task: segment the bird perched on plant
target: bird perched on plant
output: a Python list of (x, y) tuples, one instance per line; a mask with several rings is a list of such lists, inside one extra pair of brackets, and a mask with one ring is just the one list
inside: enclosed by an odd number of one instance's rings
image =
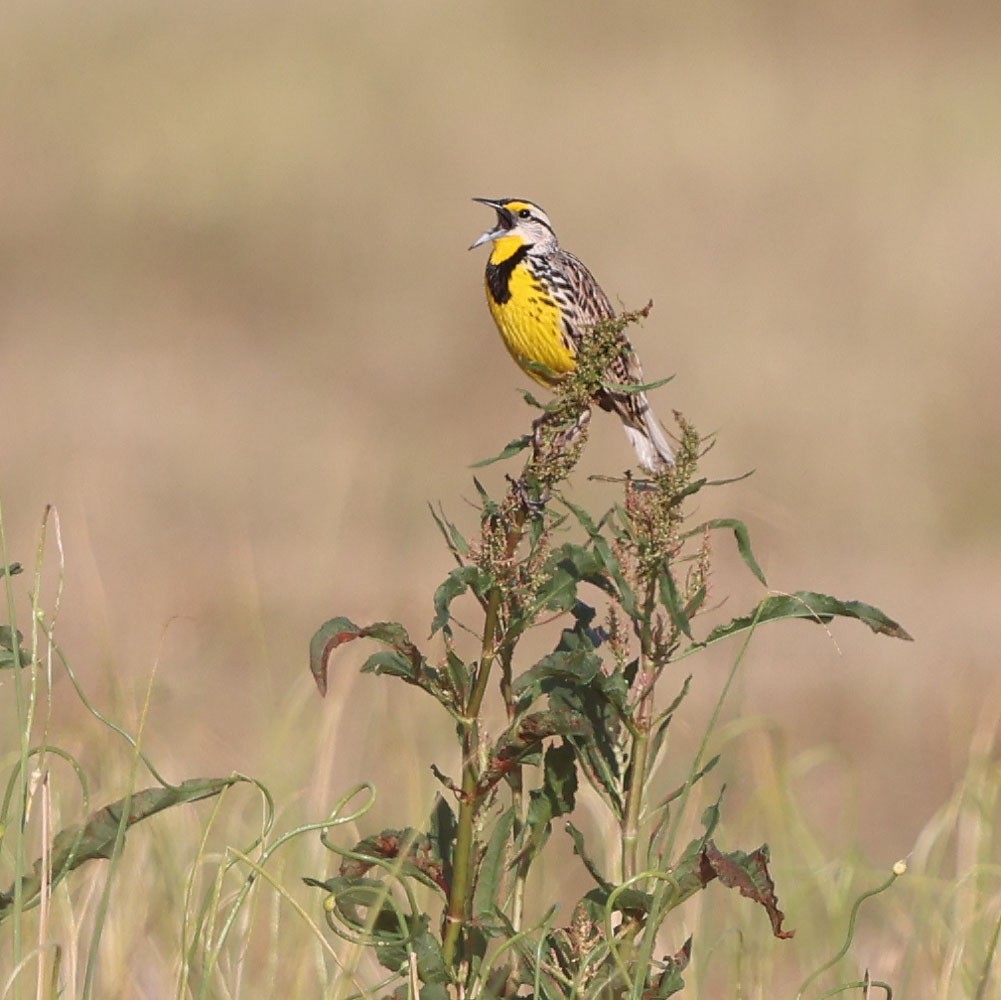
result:
[[(486, 267), (486, 289), (489, 308), (507, 349), (522, 369), (535, 380), (548, 387), (576, 367), (578, 350), (597, 325), (615, 318), (615, 310), (592, 274), (580, 260), (560, 246), (548, 216), (539, 206), (525, 199), (473, 199), (496, 210), (498, 223), (475, 240), (470, 249), (492, 240), (493, 246)], [(595, 400), (603, 409), (617, 413), (644, 469), (652, 473), (660, 472), (675, 462), (665, 431), (656, 417), (644, 392), (620, 392), (604, 387)], [(620, 352), (607, 369), (608, 383), (622, 385), (643, 385), (643, 376), (637, 356), (623, 333)]]

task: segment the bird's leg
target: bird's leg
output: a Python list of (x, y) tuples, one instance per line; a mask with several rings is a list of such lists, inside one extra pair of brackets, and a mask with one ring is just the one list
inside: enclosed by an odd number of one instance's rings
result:
[(530, 516), (537, 517), (542, 515), (551, 495), (550, 491), (546, 489), (539, 495), (533, 495), (532, 489), (523, 477), (515, 478), (510, 475), (506, 477), (509, 483), (512, 495), (525, 513)]
[(545, 412), (532, 423), (533, 461), (537, 463), (552, 455), (566, 452), (577, 443), (588, 427), (591, 416), (590, 407), (584, 407), (577, 416), (575, 421), (570, 425), (559, 413)]

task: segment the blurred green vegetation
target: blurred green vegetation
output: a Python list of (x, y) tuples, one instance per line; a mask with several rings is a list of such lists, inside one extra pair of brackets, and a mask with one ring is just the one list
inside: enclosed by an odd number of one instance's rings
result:
[[(916, 644), (874, 644), (868, 636), (762, 635), (745, 675), (741, 710), (771, 732), (789, 761), (823, 747), (846, 780), (811, 779), (798, 788), (811, 821), (885, 866), (909, 851), (966, 766), (969, 737), (998, 714), (996, 574), (1001, 554), (1001, 413), (995, 384), (1001, 365), (1001, 12), (993, 1), (727, 5), (415, 4), (34, 2), (11, 0), (0, 41), (0, 358), (5, 404), (0, 426), (0, 484), (10, 556), (31, 565), (44, 504), (56, 505), (65, 554), (65, 587), (56, 632), (94, 696), (135, 722), (151, 671), (157, 672), (145, 743), (173, 778), (241, 769), (317, 812), (358, 777), (376, 781), (397, 822), (402, 801), (423, 816), (433, 779), (400, 770), (397, 748), (418, 744), (430, 756), (439, 739), (407, 698), (344, 672), (320, 705), (305, 667), (308, 635), (334, 609), (424, 627), (429, 609), (416, 602), (449, 568), (424, 504), (471, 494), (468, 465), (524, 430), (528, 415), (515, 390), (526, 383), (500, 346), (481, 295), (482, 256), (464, 249), (484, 224), (470, 196), (524, 195), (546, 206), (565, 245), (586, 260), (615, 302), (656, 307), (634, 338), (649, 379), (678, 374), (656, 397), (721, 436), (705, 467), (713, 476), (758, 471), (727, 493), (727, 510), (747, 519), (772, 586), (811, 585), (887, 607), (914, 632)], [(631, 460), (615, 421), (595, 419), (596, 468)], [(56, 688), (56, 723), (79, 724), (74, 698)], [(51, 606), (57, 572), (49, 545), (42, 603)]]

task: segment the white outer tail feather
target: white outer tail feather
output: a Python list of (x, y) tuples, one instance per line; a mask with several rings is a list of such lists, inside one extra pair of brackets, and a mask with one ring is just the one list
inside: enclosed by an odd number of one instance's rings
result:
[(656, 474), (675, 463), (674, 454), (663, 427), (647, 401), (645, 394), (641, 394), (637, 400), (642, 415), (643, 429), (635, 427), (623, 422), (623, 428), (635, 451), (640, 465), (647, 471)]

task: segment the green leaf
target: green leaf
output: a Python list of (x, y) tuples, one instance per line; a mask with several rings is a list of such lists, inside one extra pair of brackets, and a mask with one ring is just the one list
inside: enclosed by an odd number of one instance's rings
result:
[[(421, 981), (440, 984), (447, 981), (448, 975), (439, 943), (429, 931), (430, 917), (423, 913), (405, 913), (393, 899), (386, 885), (376, 880), (339, 877), (322, 882), (305, 878), (307, 884), (325, 889), (333, 896), (336, 912), (352, 931), (371, 947), (381, 966), (396, 973), (407, 966), (411, 953), (417, 957), (418, 975)], [(375, 911), (364, 914), (359, 908)]]
[(621, 755), (618, 748), (619, 736), (623, 725), (622, 716), (627, 713), (628, 680), (619, 669), (607, 675), (601, 668), (601, 659), (593, 650), (600, 639), (588, 625), (595, 612), (585, 605), (579, 605), (587, 614), (575, 608), (576, 628), (564, 630), (557, 649), (516, 680), (515, 689), (522, 705), (545, 693), (552, 708), (568, 710), (589, 721), (590, 730), (585, 738), (569, 737), (591, 781), (606, 794), (609, 806), (621, 818), (623, 782)]
[[(634, 591), (625, 578), (620, 563), (602, 532), (600, 524), (596, 524), (584, 509), (562, 498), (562, 502), (572, 513), (588, 534), (596, 563), (595, 569), (598, 575), (602, 570), (614, 583), (617, 599), (628, 616), (634, 617), (637, 610), (637, 601)], [(607, 583), (600, 583), (601, 590), (608, 591)]]
[(440, 630), (448, 637), (452, 636), (450, 607), (453, 600), (471, 589), (478, 598), (483, 598), (492, 584), (492, 579), (475, 565), (465, 565), (452, 570), (435, 592), (434, 599), (435, 616), (432, 623), (431, 636)]
[(574, 687), (589, 684), (600, 669), (602, 660), (594, 651), (604, 638), (600, 631), (592, 628), (591, 623), (596, 613), (594, 609), (580, 601), (576, 601), (571, 609), (574, 619), (573, 628), (563, 630), (556, 649), (516, 678), (512, 688), (519, 700), (520, 707), (527, 708), (543, 690), (546, 681), (551, 680)]
[[(720, 819), (720, 805), (726, 786), (724, 785), (720, 790), (719, 796), (715, 802), (706, 807), (702, 814), (701, 819), (704, 829), (703, 837), (707, 840), (712, 836), (715, 831)], [(707, 767), (712, 767), (719, 758), (716, 756)], [(705, 773), (705, 768), (700, 775)]]
[(547, 582), (538, 589), (537, 600), (541, 606), (557, 611), (569, 610), (575, 601), (579, 584), (583, 582), (589, 583), (610, 596), (617, 597), (617, 591), (606, 572), (603, 562), (594, 552), (580, 545), (565, 543), (553, 552), (546, 564)]
[(0, 626), (0, 669), (11, 668), (15, 666), (26, 667), (31, 664), (31, 654), (23, 648), (23, 637), (20, 631), (9, 626)]
[(557, 384), (561, 379), (561, 374), (542, 363), (531, 360), (525, 360), (520, 362), (522, 366), (528, 373), (538, 377), (548, 384)]
[(564, 825), (573, 842), (574, 851), (581, 859), (586, 869), (600, 889), (610, 893), (614, 886), (603, 874), (586, 849), (583, 833), (568, 820)]
[(678, 630), (691, 639), (692, 635), (689, 620), (684, 608), (671, 570), (667, 568), (658, 573), (658, 581), (661, 601), (668, 611), (672, 621)]
[[(52, 886), (87, 861), (111, 858), (125, 830), (165, 809), (179, 804), (190, 803), (215, 796), (235, 784), (248, 779), (235, 776), (221, 779), (204, 778), (190, 779), (177, 786), (157, 787), (142, 790), (108, 805), (91, 814), (84, 822), (65, 828), (55, 837), (47, 860), (53, 873)], [(21, 897), (24, 905), (32, 903), (40, 893), (43, 859), (39, 858), (33, 866), (33, 875), (21, 877)], [(0, 893), (0, 921), (9, 916), (14, 898), (14, 886), (7, 893)]]
[(548, 408), (534, 396), (531, 391), (523, 388), (519, 388), (517, 389), (526, 404), (533, 408), (540, 410), (545, 410)]
[(858, 601), (843, 601), (827, 595), (805, 591), (800, 591), (790, 595), (773, 595), (765, 598), (751, 614), (734, 619), (729, 623), (713, 629), (703, 642), (691, 648), (701, 648), (770, 621), (798, 618), (819, 623), (827, 623), (835, 617), (851, 618), (860, 621), (876, 633), (909, 641), (913, 638), (897, 623), (877, 608)]
[(539, 853), (549, 837), (553, 820), (569, 813), (574, 809), (578, 783), (573, 749), (568, 743), (550, 747), (545, 754), (542, 786), (531, 791), (524, 835), (519, 846), (519, 862), (525, 869)]
[(587, 686), (600, 670), (602, 665), (602, 658), (593, 651), (593, 646), (566, 650), (559, 650), (546, 655), (537, 663), (516, 678), (513, 685), (513, 691), (520, 698), (529, 694), (524, 700), (530, 703), (542, 689), (543, 682), (547, 680), (558, 680), (562, 682), (568, 682), (573, 686)]
[(482, 504), (484, 513), (496, 513), (498, 509), (497, 503), (492, 499), (486, 489), (478, 478), (474, 476), (473, 483)]
[(733, 531), (737, 543), (738, 551), (746, 565), (763, 585), (767, 586), (766, 578), (755, 557), (751, 548), (748, 529), (741, 520), (730, 518), (711, 519), (706, 525), (713, 529), (729, 529)]
[(444, 514), (443, 510), (436, 511), (433, 506), (429, 504), (431, 515), (454, 557), (461, 563), (462, 559), (469, 555), (470, 549), (467, 541), (458, 529)]
[[(418, 976), (422, 984), (420, 995), (422, 1000), (447, 1000), (449, 993), (443, 987), (451, 981), (448, 967), (444, 959), (440, 942), (428, 929), (429, 918), (422, 913), (419, 923), (419, 932), (412, 934), (406, 952), (413, 952), (416, 957)], [(405, 961), (410, 958), (407, 954)]]
[(397, 677), (414, 683), (416, 677), (412, 661), (406, 656), (394, 650), (382, 650), (370, 655), (363, 663), (360, 669), (362, 673), (370, 673)]
[(447, 649), (446, 654), (445, 665), (448, 682), (451, 688), (455, 693), (455, 702), (459, 705), (465, 704), (468, 698), (471, 672), (469, 665), (458, 656), (453, 649)]
[(507, 854), (515, 820), (515, 814), (513, 808), (508, 808), (495, 819), (485, 851), (479, 864), (473, 900), (473, 916), (479, 922), (484, 922), (492, 915), (502, 890)]
[(604, 382), (604, 387), (611, 392), (618, 394), (637, 394), (655, 389), (667, 384), (673, 380), (676, 376), (672, 375), (665, 378), (657, 380), (652, 382), (639, 384), (627, 384), (608, 382)]
[(685, 985), (681, 974), (690, 962), (693, 937), (689, 936), (682, 947), (675, 955), (666, 958), (663, 970), (659, 975), (655, 975), (656, 968), (652, 968), (646, 979), (647, 987), (643, 994), (644, 1000), (663, 1000), (681, 991)]
[(429, 820), (429, 833), (428, 842), (432, 857), (441, 867), (444, 882), (447, 887), (451, 886), (453, 875), (452, 861), (457, 832), (457, 820), (454, 812), (446, 799), (440, 793), (436, 798)]
[(645, 916), (651, 912), (654, 900), (651, 894), (632, 888), (616, 891), (617, 887), (613, 887), (610, 891), (601, 888), (591, 889), (577, 904), (583, 906), (587, 915), (597, 922), (603, 923), (614, 891), (614, 903), (611, 913), (627, 913)]
[[(669, 805), (683, 794), (716, 767), (720, 760), (720, 755), (714, 755), (705, 765), (700, 768), (687, 780), (678, 786), (658, 803), (654, 810), (656, 812), (666, 809)], [(705, 823), (705, 814), (702, 819)]]
[(524, 435), (509, 442), (500, 453), (492, 457), (481, 460), (474, 463), (469, 467), (473, 468), (480, 468), (488, 466), (515, 456), (526, 448), (532, 444), (532, 435)]

